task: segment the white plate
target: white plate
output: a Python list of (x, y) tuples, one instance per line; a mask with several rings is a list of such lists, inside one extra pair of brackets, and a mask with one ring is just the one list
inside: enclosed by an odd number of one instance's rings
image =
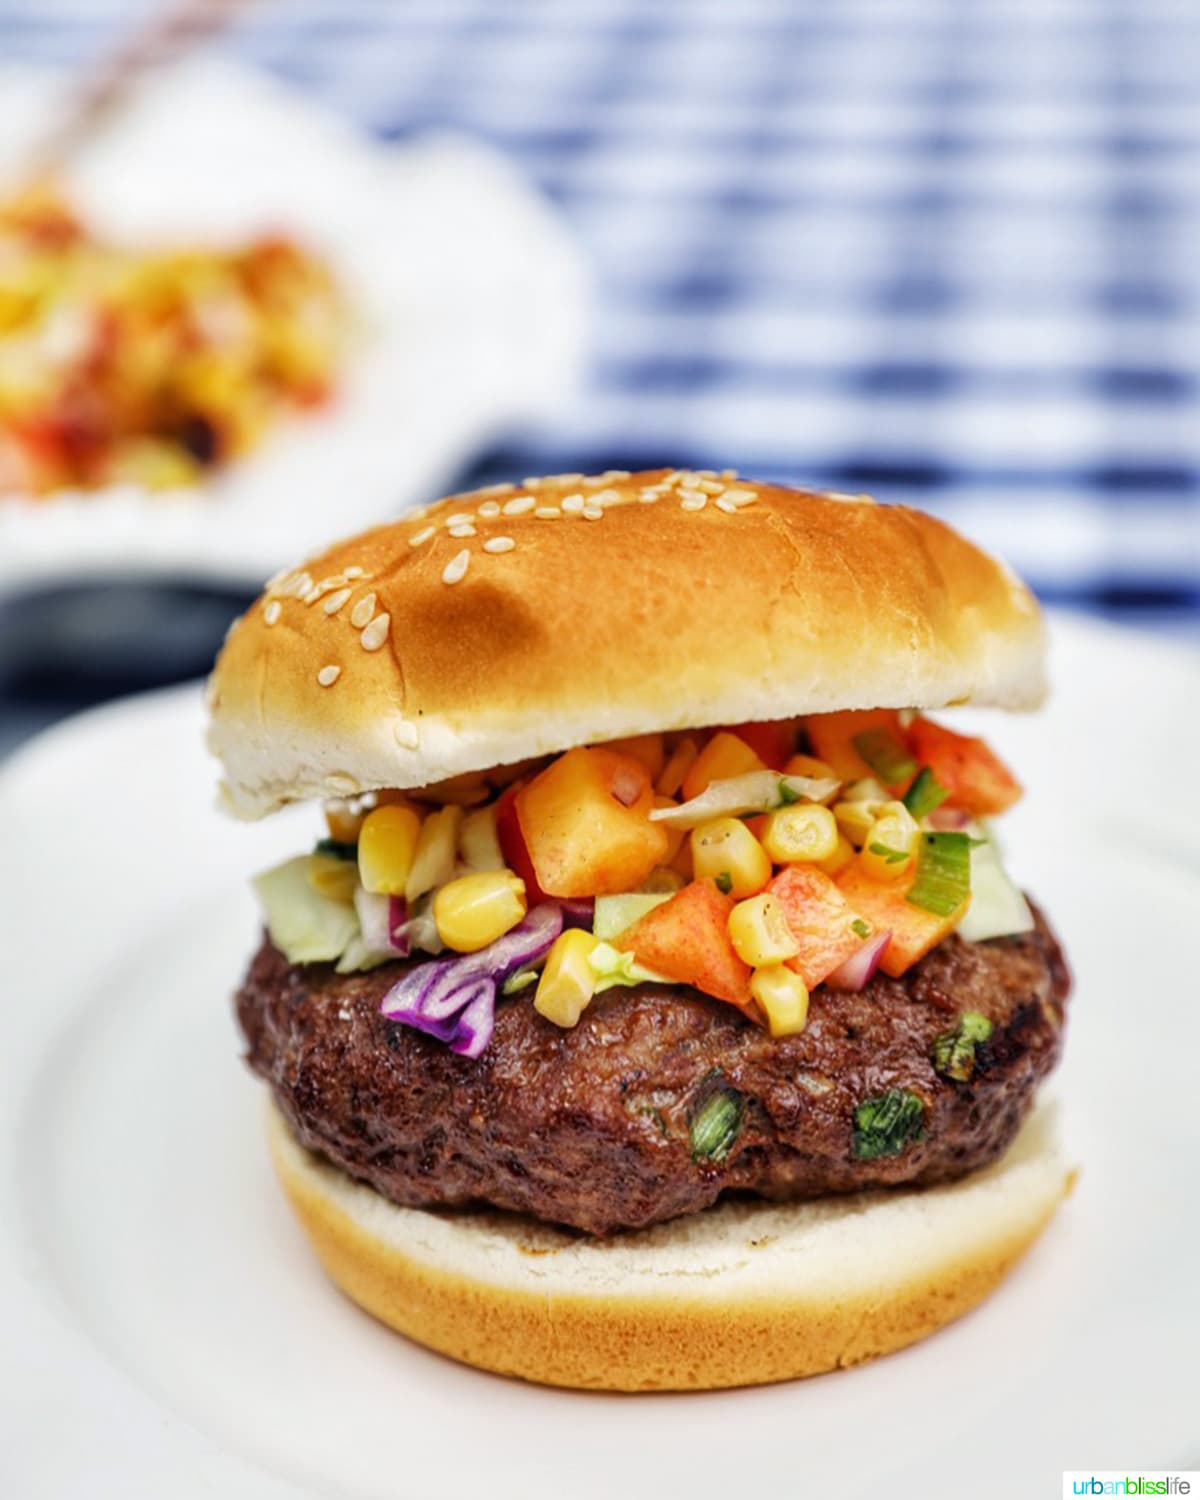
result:
[[(580, 255), (558, 217), (499, 154), (476, 142), (444, 134), (390, 146), (370, 141), (337, 116), (266, 75), (199, 60), (149, 80), (128, 109), (76, 162), (69, 186), (96, 229), (131, 243), (232, 242), (262, 230), (284, 228), (328, 258), (352, 300), (356, 329), (336, 402), (328, 410), (282, 422), (259, 449), (201, 490), (151, 496), (128, 487), (44, 501), (0, 496), (0, 592), (82, 574), (149, 573), (255, 584), (339, 532), (349, 533), (434, 494), (472, 452), (513, 424), (547, 418), (570, 395), (582, 365), (586, 284)], [(11, 175), (36, 127), (52, 111), (62, 86), (60, 75), (7, 67), (0, 72), (0, 184)]]
[(311, 837), (317, 818), (305, 808), (252, 828), (224, 822), (210, 810), (214, 773), (202, 750), (199, 694), (188, 689), (104, 709), (55, 730), (18, 755), (0, 779), (6, 972), (0, 1031), (0, 1460), (5, 1495), (189, 1500), (194, 1497), (614, 1497), (689, 1493), (1003, 1499), (1056, 1493), (1062, 1469), (1196, 1467), (1194, 1342), (1200, 1325), (1194, 1071), (1200, 1040), (1194, 948), (1200, 905), (1200, 815), (1180, 793), (1197, 736), (1198, 661), (1167, 646), (1065, 619), (1057, 621), (1056, 700), (1040, 720), (989, 719), (989, 732), (1025, 775), (1030, 795), (1010, 821), (1011, 864), (1053, 911), (1079, 977), (1061, 1090), (1081, 1185), (1043, 1240), (987, 1305), (925, 1343), (871, 1366), (782, 1387), (699, 1396), (601, 1397), (541, 1390), (463, 1369), (386, 1333), (328, 1287), (282, 1203), (265, 1159), (261, 1091), (241, 1066), (228, 998), (256, 938), (247, 874)]

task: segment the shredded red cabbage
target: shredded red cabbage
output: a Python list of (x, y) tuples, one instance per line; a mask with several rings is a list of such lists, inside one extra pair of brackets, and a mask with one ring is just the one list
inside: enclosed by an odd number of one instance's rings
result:
[(533, 908), (519, 925), (480, 952), (439, 959), (415, 965), (385, 994), (379, 1010), (388, 1019), (407, 1025), (443, 1041), (453, 1052), (476, 1059), (492, 1036), (497, 986), (515, 970), (543, 958), (563, 928), (563, 912), (558, 904), (547, 903)]

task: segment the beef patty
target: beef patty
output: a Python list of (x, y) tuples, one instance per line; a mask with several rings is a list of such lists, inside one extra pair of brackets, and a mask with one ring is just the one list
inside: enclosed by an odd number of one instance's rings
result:
[[(799, 1035), (775, 1041), (732, 1007), (684, 988), (652, 985), (610, 990), (594, 1000), (575, 1028), (563, 1031), (537, 1014), (527, 993), (499, 1002), (493, 1039), (477, 1061), (455, 1055), (435, 1040), (379, 1015), (380, 1000), (403, 970), (395, 963), (365, 974), (337, 975), (329, 965), (293, 966), (267, 941), (256, 956), (236, 1000), (251, 1067), (267, 1081), (300, 1142), (397, 1204), (423, 1208), (484, 1203), (598, 1234), (697, 1212), (732, 1190), (785, 1200), (894, 1184), (929, 1184), (961, 1176), (1001, 1156), (1031, 1106), (1036, 1085), (1058, 1060), (1070, 978), (1057, 941), (1039, 913), (1033, 933), (973, 944), (952, 935), (898, 981), (877, 974), (860, 993), (813, 992), (807, 1028)], [(978, 1012), (992, 1023), (991, 1036), (949, 1059), (937, 1040), (954, 1032), (962, 1011)]]

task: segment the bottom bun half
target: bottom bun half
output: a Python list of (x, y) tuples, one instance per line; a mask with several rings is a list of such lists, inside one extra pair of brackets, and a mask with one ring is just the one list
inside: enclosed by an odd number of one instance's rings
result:
[(483, 1369), (549, 1385), (618, 1391), (697, 1390), (781, 1382), (864, 1361), (915, 1343), (970, 1310), (991, 1292), (1046, 1226), (1076, 1178), (1060, 1152), (1052, 1108), (1036, 1110), (1005, 1158), (986, 1170), (951, 1184), (915, 1191), (874, 1192), (788, 1204), (733, 1200), (693, 1216), (601, 1241), (583, 1238), (516, 1216), (487, 1211), (428, 1211), (399, 1208), (301, 1147), (273, 1104), (268, 1125), (273, 1161), (288, 1197), (330, 1277), (350, 1298), (391, 1328), (445, 1355)]

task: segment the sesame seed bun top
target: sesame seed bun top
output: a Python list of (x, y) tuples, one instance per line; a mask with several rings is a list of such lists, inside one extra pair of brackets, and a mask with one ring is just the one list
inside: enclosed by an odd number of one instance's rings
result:
[(383, 786), (406, 787), (625, 735), (874, 706), (933, 708), (965, 703), (1028, 709), (1043, 697), (1044, 642), (1038, 605), (1012, 571), (927, 514), (854, 497), (812, 494), (713, 474), (659, 470), (636, 474), (562, 475), (458, 495), (337, 544), (302, 567), (277, 577), (231, 631), (209, 682), (210, 746), (225, 767), (225, 803), (240, 816), (258, 817), (296, 799), (344, 796)]

